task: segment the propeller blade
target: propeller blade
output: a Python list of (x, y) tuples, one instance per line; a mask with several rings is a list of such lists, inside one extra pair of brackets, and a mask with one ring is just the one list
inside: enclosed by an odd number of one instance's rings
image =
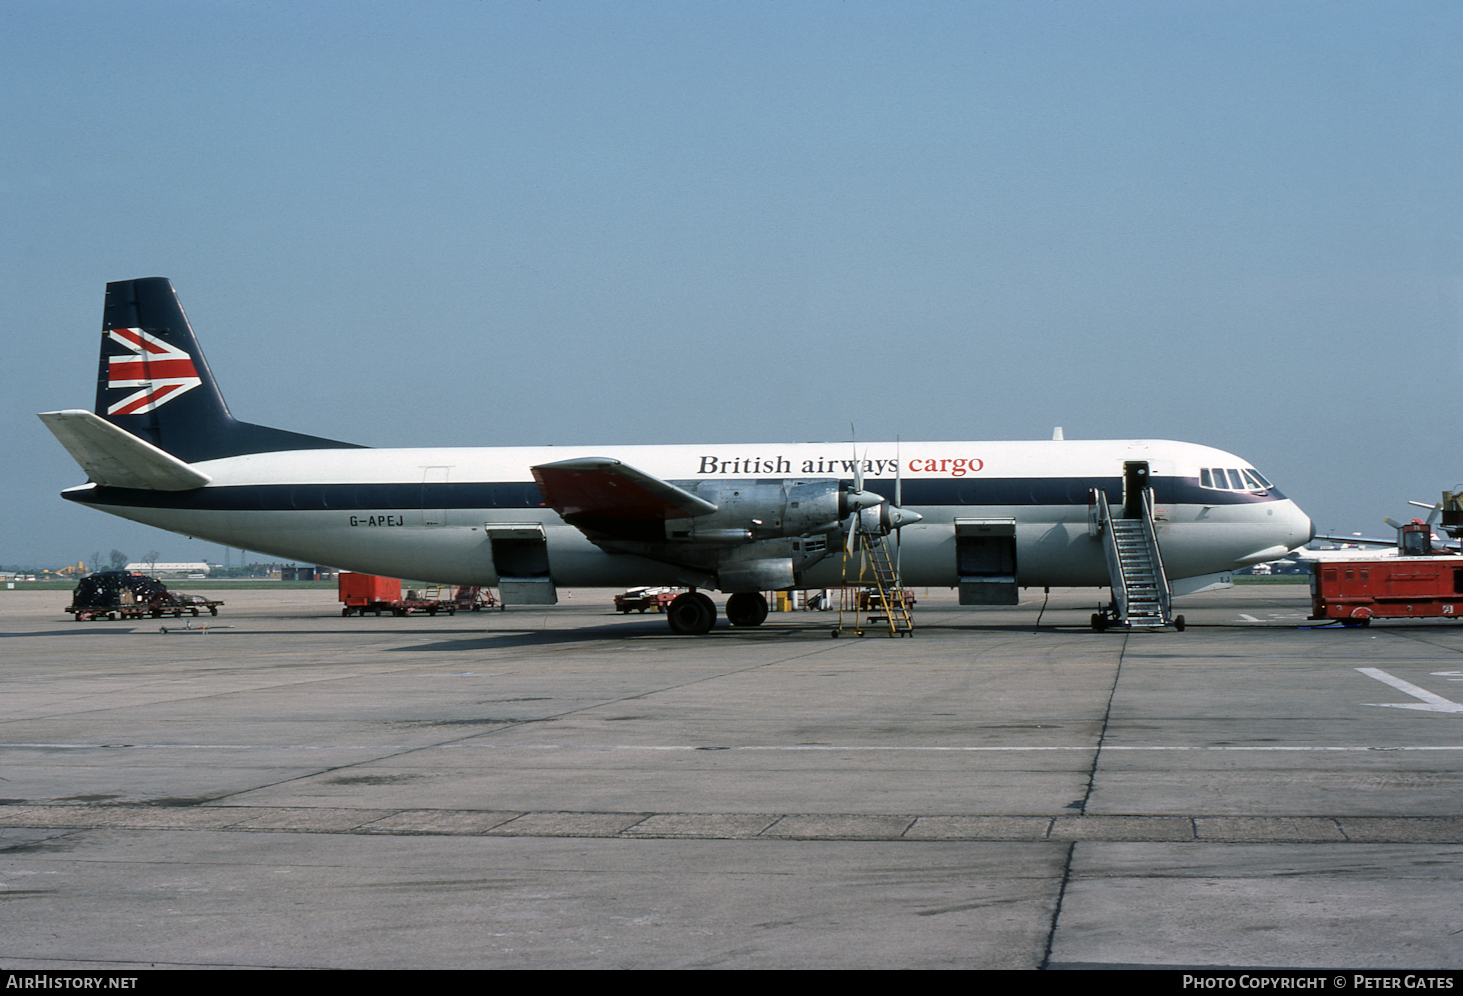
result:
[[(896, 433), (896, 468), (895, 497), (894, 504), (896, 509), (902, 509), (902, 462), (900, 448), (900, 437)], [(895, 569), (902, 581), (902, 532), (896, 528), (896, 546)]]

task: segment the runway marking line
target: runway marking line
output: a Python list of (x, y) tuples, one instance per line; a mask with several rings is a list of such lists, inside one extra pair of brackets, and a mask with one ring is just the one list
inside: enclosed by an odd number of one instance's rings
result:
[(1362, 703), (1368, 706), (1396, 708), (1423, 711), (1463, 714), (1463, 704), (1454, 702), (1377, 668), (1356, 668), (1359, 672), (1422, 701), (1415, 703)]
[[(690, 751), (811, 752), (938, 752), (961, 753), (1003, 752), (1085, 752), (1098, 751), (1185, 752), (1463, 752), (1463, 745), (1353, 745), (1331, 746), (1162, 745), (1144, 746), (1133, 745), (969, 746), (821, 745), (752, 745), (734, 746), (712, 745), (538, 744), (248, 744), (0, 743), (0, 749), (92, 750), (337, 750), (412, 751), (438, 749), (633, 751), (662, 752)], [(1403, 704), (1402, 708), (1425, 708)]]

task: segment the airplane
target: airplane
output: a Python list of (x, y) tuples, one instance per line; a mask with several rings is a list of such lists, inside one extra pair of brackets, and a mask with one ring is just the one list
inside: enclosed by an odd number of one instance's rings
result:
[(1110, 586), (1109, 568), (1093, 522), (1100, 491), (1115, 505), (1145, 489), (1174, 595), (1212, 587), (1236, 568), (1277, 558), (1310, 541), (1315, 530), (1305, 514), (1242, 458), (1204, 445), (1158, 440), (868, 443), (852, 455), (840, 443), (380, 449), (244, 422), (231, 415), (169, 279), (153, 277), (107, 283), (95, 410), (62, 410), (38, 415), (88, 474), (88, 482), (61, 492), (65, 500), (209, 542), (366, 573), (478, 586), (497, 585), (505, 604), (553, 604), (560, 586), (675, 585), (689, 588), (666, 613), (674, 633), (704, 635), (716, 624), (717, 608), (703, 588), (727, 593), (726, 616), (733, 626), (758, 626), (768, 614), (762, 591), (842, 586), (843, 553), (856, 530), (895, 538), (904, 585), (959, 587), (962, 604), (1017, 604), (1019, 586)]

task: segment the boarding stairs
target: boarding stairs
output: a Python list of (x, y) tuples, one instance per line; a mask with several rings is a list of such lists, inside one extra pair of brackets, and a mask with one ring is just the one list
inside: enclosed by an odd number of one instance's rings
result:
[(1094, 510), (1095, 526), (1103, 541), (1109, 572), (1113, 601), (1109, 609), (1093, 615), (1092, 626), (1100, 630), (1114, 624), (1148, 628), (1159, 628), (1172, 625), (1181, 631), (1184, 627), (1183, 617), (1172, 615), (1171, 591), (1164, 568), (1153, 520), (1152, 491), (1145, 488), (1141, 493), (1141, 514), (1135, 517), (1119, 517), (1113, 515), (1105, 494), (1101, 489), (1092, 489), (1090, 507)]
[[(863, 636), (865, 628), (885, 630), (892, 637), (912, 636), (914, 628), (912, 614), (898, 569), (890, 557), (886, 537), (856, 529), (854, 549), (844, 553), (844, 586), (841, 592), (839, 622), (832, 635), (836, 637), (845, 627), (845, 613), (850, 617), (850, 627), (857, 636)], [(857, 560), (856, 575), (850, 579), (851, 560)]]

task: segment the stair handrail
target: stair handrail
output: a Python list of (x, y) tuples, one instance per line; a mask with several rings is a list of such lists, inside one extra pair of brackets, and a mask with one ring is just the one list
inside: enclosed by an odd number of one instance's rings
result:
[(1148, 488), (1143, 490), (1143, 529), (1152, 557), (1162, 622), (1167, 625), (1172, 622), (1171, 600), (1172, 596), (1164, 565), (1154, 523), (1154, 511), (1152, 493)]
[(1103, 540), (1105, 557), (1108, 568), (1114, 605), (1118, 619), (1127, 620), (1128, 594), (1115, 532), (1111, 525), (1112, 521), (1111, 511), (1105, 491), (1100, 488), (1090, 488), (1089, 496), (1095, 504), (1097, 529)]

